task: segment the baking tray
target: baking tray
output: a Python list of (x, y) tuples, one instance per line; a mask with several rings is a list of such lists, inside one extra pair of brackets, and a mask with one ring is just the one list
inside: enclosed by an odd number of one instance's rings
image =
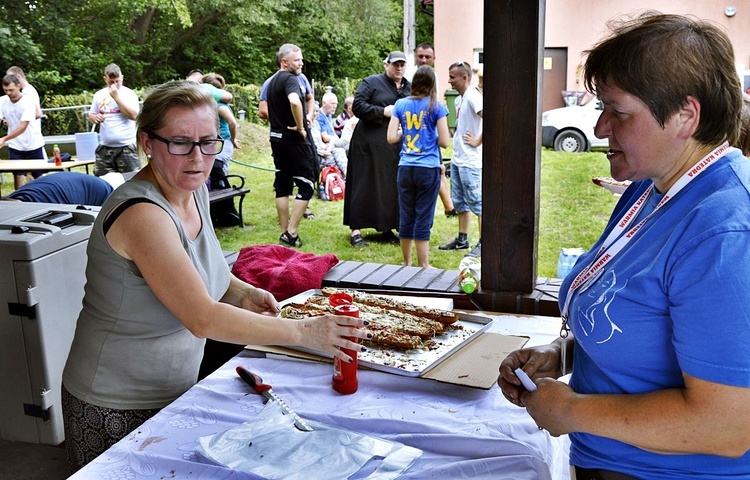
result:
[[(358, 352), (358, 361), (359, 365), (376, 370), (404, 376), (418, 377), (423, 375), (470, 343), (489, 327), (492, 320), (487, 317), (456, 312), (460, 319), (451, 326), (461, 328), (455, 328), (434, 338), (438, 345), (436, 349), (430, 351), (394, 349), (384, 346), (368, 343), (366, 352)], [(314, 295), (323, 296), (321, 290), (314, 289), (303, 292), (280, 303), (281, 307), (294, 303), (304, 303), (307, 298)], [(314, 354), (329, 358), (333, 358), (331, 354), (310, 349), (305, 347), (291, 346), (291, 349)]]

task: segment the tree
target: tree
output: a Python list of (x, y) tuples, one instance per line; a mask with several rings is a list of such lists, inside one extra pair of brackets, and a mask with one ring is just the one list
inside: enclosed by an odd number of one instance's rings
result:
[(382, 60), (388, 51), (400, 48), (402, 13), (401, 0), (369, 0), (360, 2), (348, 0), (132, 0), (124, 1), (98, 0), (26, 0), (22, 3), (0, 0), (0, 37), (4, 47), (0, 55), (4, 65), (20, 65), (42, 93), (79, 93), (101, 88), (104, 65), (115, 62), (122, 68), (126, 83), (132, 87), (142, 87), (185, 76), (193, 68), (220, 72), (230, 83), (259, 84), (276, 69), (275, 54), (282, 43), (296, 43), (304, 50), (306, 75), (323, 83), (342, 77), (359, 78), (382, 70)]

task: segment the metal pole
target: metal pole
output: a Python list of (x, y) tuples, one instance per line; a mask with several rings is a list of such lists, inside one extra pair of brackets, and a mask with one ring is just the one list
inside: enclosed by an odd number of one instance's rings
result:
[(404, 0), (403, 6), (404, 10), (403, 39), (403, 50), (411, 64), (413, 62), (413, 56), (415, 48), (415, 29), (416, 25), (415, 14), (415, 0)]

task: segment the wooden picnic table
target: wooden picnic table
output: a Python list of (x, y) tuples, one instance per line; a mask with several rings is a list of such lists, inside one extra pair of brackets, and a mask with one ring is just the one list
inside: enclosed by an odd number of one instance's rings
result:
[(62, 162), (61, 166), (56, 166), (54, 163), (44, 159), (34, 160), (0, 160), (0, 173), (9, 172), (11, 173), (33, 171), (59, 171), (70, 170), (76, 167), (86, 167), (86, 173), (90, 173), (88, 166), (95, 163), (95, 159), (87, 160), (78, 160), (73, 157), (73, 160)]
[[(61, 166), (56, 166), (54, 163), (44, 159), (32, 160), (8, 160), (6, 159), (0, 160), (0, 178), (3, 173), (31, 172), (30, 171), (40, 172), (38, 171), (46, 172), (69, 171), (73, 168), (80, 167), (85, 167), (86, 173), (89, 174), (89, 166), (95, 163), (95, 159), (87, 160), (77, 160), (72, 156), (73, 160), (62, 162)], [(0, 180), (0, 195), (2, 195), (2, 188), (3, 182)]]

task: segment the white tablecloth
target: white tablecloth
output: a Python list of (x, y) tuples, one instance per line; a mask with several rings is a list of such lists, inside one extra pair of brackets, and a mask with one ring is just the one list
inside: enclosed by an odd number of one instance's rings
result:
[[(365, 370), (358, 371), (359, 389), (354, 395), (342, 396), (331, 388), (332, 365), (275, 358), (253, 358), (250, 353), (242, 353), (201, 382), (72, 477), (76, 479), (250, 479), (263, 478), (253, 474), (236, 472), (214, 464), (196, 452), (197, 438), (225, 431), (251, 419), (263, 408), (265, 398), (257, 394), (236, 375), (235, 367), (241, 364), (258, 374), (303, 418), (409, 445), (424, 451), (402, 478), (419, 479), (569, 479), (567, 438), (551, 438), (546, 431), (540, 431), (524, 409), (508, 404), (495, 385), (491, 390), (473, 389), (421, 379)], [(503, 317), (495, 317), (490, 331), (530, 335), (530, 344), (547, 343), (559, 330), (559, 320), (542, 317)]]

